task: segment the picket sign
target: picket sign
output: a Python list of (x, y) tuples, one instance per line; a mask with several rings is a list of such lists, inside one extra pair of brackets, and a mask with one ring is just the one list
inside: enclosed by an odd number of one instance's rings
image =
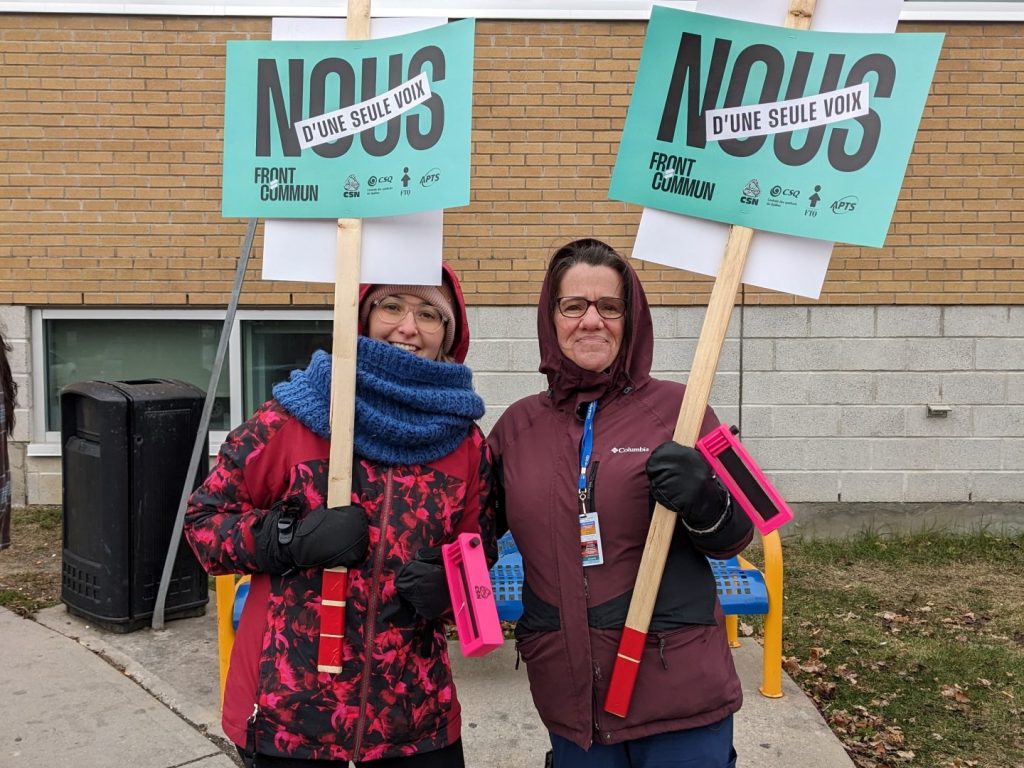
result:
[[(352, 504), (352, 462), (354, 438), (354, 420), (359, 284), (362, 238), (362, 219), (338, 219), (335, 291), (334, 299), (330, 414), (331, 434), (329, 461), (327, 506), (331, 508)], [(318, 654), (318, 671), (336, 674), (342, 672), (342, 659), (348, 574), (346, 567), (324, 569)], [(346, 38), (350, 40), (368, 39), (370, 24), (370, 0), (347, 0)]]
[[(713, 286), (673, 437), (680, 444), (693, 447), (698, 439), (722, 348), (745, 266), (754, 229), (732, 225), (721, 266)], [(621, 718), (627, 715), (677, 517), (675, 513), (657, 503), (654, 512), (604, 705), (604, 710)], [(816, 0), (790, 0), (785, 28), (809, 30)]]

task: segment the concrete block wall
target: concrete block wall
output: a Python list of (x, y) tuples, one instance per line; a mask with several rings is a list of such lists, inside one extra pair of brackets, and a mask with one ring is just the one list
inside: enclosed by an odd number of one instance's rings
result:
[[(734, 312), (712, 393), (712, 404), (723, 421), (740, 426), (744, 443), (790, 502), (935, 502), (1014, 501), (1024, 496), (1024, 307), (820, 306), (779, 307), (755, 306)], [(506, 407), (521, 396), (542, 390), (546, 382), (536, 371), (539, 358), (535, 338), (536, 314), (533, 308), (474, 307), (470, 312), (475, 334), (468, 363), (474, 368), (476, 385), (489, 407), (483, 426), (488, 429)], [(701, 307), (657, 307), (653, 311), (657, 333), (653, 371), (657, 377), (685, 381), (704, 314)], [(947, 416), (930, 415), (929, 405), (950, 406)]]
[[(790, 502), (998, 502), (1024, 499), (1024, 307), (970, 306), (750, 306), (734, 311), (712, 393), (712, 404), (723, 421), (740, 427), (744, 444)], [(537, 372), (536, 311), (530, 306), (492, 307), (469, 307), (473, 339), (467, 363), (473, 368), (475, 386), (489, 407), (481, 425), (487, 431), (511, 402), (546, 388), (546, 379)], [(0, 322), (15, 351), (11, 358), (20, 388), (17, 426), (11, 448), (15, 504), (59, 504), (62, 499), (59, 456), (25, 456), (31, 425), (29, 330), (26, 309), (0, 307)], [(654, 376), (685, 382), (705, 311), (697, 307), (655, 307), (653, 313), (656, 330)], [(929, 405), (949, 406), (947, 416), (930, 415)]]

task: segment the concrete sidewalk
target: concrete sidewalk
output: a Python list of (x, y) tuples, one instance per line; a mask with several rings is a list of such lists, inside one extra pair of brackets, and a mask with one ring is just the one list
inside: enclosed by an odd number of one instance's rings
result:
[[(99, 655), (42, 625), (0, 608), (0, 654), (4, 667), (0, 683), (0, 764), (6, 768), (37, 768), (74, 765), (78, 768), (109, 768), (116, 765), (137, 768), (166, 768), (187, 764), (192, 768), (233, 768), (233, 764), (218, 746), (160, 702), (154, 696)], [(51, 609), (58, 621), (65, 608)]]
[[(166, 630), (118, 634), (95, 629), (60, 605), (40, 612), (37, 624), (0, 608), (0, 658), (4, 659), (4, 674), (0, 681), (0, 765), (12, 768), (39, 768), (60, 765), (95, 768), (123, 765), (138, 768), (231, 768), (234, 755), (220, 728), (216, 626), (212, 599), (207, 616), (168, 622)], [(464, 711), (464, 740), (467, 763), (471, 768), (541, 768), (548, 745), (545, 730), (533, 709), (524, 666), (517, 670), (512, 642), (482, 659), (465, 659), (454, 650), (455, 677)], [(744, 685), (745, 703), (737, 717), (735, 741), (742, 768), (844, 768), (854, 765), (801, 689), (783, 674), (784, 698), (770, 701), (757, 693), (761, 664), (760, 646), (749, 638), (734, 655)]]

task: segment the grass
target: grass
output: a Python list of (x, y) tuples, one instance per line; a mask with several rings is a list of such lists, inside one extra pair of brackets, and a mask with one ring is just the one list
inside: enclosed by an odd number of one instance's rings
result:
[(934, 532), (886, 538), (869, 533), (844, 541), (785, 541), (784, 667), (812, 698), (860, 768), (894, 766), (1024, 768), (1024, 536), (1001, 538), (982, 533), (958, 536)]
[(31, 615), (41, 609), (56, 604), (59, 600), (61, 556), (62, 520), (60, 507), (28, 507), (13, 510), (11, 524), (12, 546), (0, 553), (0, 605), (25, 616)]

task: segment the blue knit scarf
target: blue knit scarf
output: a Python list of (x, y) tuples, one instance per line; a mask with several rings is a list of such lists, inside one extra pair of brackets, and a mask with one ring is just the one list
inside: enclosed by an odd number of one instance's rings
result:
[[(422, 464), (441, 458), (454, 451), (465, 437), (472, 423), (484, 414), (484, 401), (473, 391), (471, 370), (464, 365), (426, 360), (385, 343), (359, 336), (357, 352), (356, 393), (354, 450), (356, 454), (391, 466)], [(322, 350), (315, 352), (307, 369), (293, 371), (288, 381), (279, 383), (273, 387), (274, 397), (291, 413), (315, 433), (330, 438), (330, 404), (331, 356)]]

